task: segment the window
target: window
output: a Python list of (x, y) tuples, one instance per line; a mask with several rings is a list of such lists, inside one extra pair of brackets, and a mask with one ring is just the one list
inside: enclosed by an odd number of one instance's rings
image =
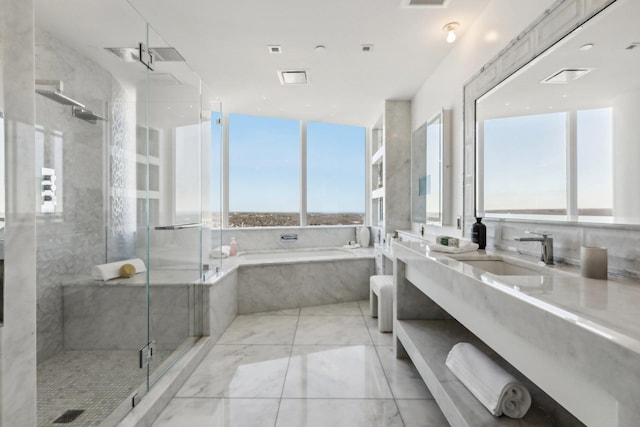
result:
[(229, 227), (281, 226), (292, 226), (299, 225), (300, 189), (300, 125), (298, 121), (236, 114), (230, 114), (229, 119)]
[(178, 127), (175, 130), (175, 174), (174, 178), (175, 186), (175, 223), (199, 223), (201, 219), (201, 188), (200, 184), (201, 174), (201, 166), (198, 160), (201, 159), (200, 150), (200, 124)]
[(577, 181), (578, 185), (577, 200), (579, 216), (592, 217), (613, 216), (613, 186), (612, 153), (612, 111), (610, 107), (601, 109), (577, 111)]
[(365, 212), (365, 129), (361, 127), (313, 122), (308, 122), (307, 130), (307, 225), (340, 225), (363, 224)]
[(481, 122), (479, 132), (479, 155), (484, 157), (483, 171), (479, 163), (478, 194), (484, 194), (484, 210), (478, 209), (489, 217), (507, 214), (517, 217), (548, 217), (552, 219), (585, 220), (597, 222), (610, 222), (614, 219), (613, 168), (613, 111), (610, 107), (545, 114), (491, 119)]
[(484, 122), (483, 144), (484, 148), (484, 212), (502, 214), (567, 215), (566, 185), (566, 113), (553, 113), (536, 115), (491, 119)]

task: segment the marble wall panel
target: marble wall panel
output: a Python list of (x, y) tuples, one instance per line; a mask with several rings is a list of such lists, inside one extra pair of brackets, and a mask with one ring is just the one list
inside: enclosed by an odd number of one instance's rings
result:
[(238, 270), (236, 269), (226, 273), (219, 279), (212, 283), (210, 287), (206, 288), (204, 303), (205, 310), (203, 335), (208, 336), (215, 342), (222, 334), (238, 314)]
[(33, 191), (35, 187), (34, 86), (34, 58), (32, 54), (34, 41), (34, 5), (32, 0), (0, 0), (0, 66), (3, 81), (0, 95), (5, 115), (5, 185), (6, 209), (4, 266), (4, 321), (0, 329), (0, 426), (36, 426), (36, 271), (35, 199)]
[(369, 292), (369, 277), (375, 273), (374, 260), (352, 260), (255, 266), (243, 266), (238, 273), (238, 312), (242, 314), (308, 306), (354, 301), (368, 298)]
[[(63, 350), (63, 321), (61, 284), (89, 277), (91, 266), (106, 262), (105, 245), (105, 217), (104, 168), (105, 138), (107, 122), (89, 123), (72, 116), (70, 107), (61, 105), (43, 96), (36, 96), (36, 124), (40, 133), (36, 156), (37, 161), (36, 172), (42, 167), (55, 168), (57, 177), (57, 196), (60, 202), (54, 214), (38, 214), (37, 219), (38, 333), (38, 360), (42, 361)], [(101, 116), (107, 116), (106, 109), (113, 93), (113, 79), (108, 72), (41, 29), (35, 31), (36, 78), (44, 80), (61, 80), (64, 85), (64, 94), (82, 103)]]
[[(68, 350), (137, 350), (147, 342), (146, 286), (94, 285), (87, 284), (80, 286), (63, 286), (62, 295), (64, 306), (64, 348)], [(175, 350), (190, 334), (190, 323), (193, 301), (194, 285), (159, 285), (152, 287), (150, 293), (152, 302), (150, 316), (151, 339), (156, 341), (156, 348), (160, 350)]]

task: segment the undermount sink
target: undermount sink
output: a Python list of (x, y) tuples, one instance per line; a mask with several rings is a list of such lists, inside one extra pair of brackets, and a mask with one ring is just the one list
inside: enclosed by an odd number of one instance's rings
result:
[(535, 275), (541, 275), (540, 271), (505, 262), (504, 260), (466, 260), (461, 262), (478, 268), (492, 274), (501, 275), (524, 275), (528, 276)]

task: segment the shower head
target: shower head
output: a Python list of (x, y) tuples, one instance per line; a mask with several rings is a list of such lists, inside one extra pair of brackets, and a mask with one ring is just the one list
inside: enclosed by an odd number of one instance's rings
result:
[(105, 120), (104, 118), (89, 110), (83, 107), (79, 107), (74, 105), (72, 108), (72, 115), (77, 118), (81, 119), (93, 124), (96, 124), (98, 120)]
[(76, 107), (84, 108), (84, 105), (68, 97), (63, 94), (63, 82), (58, 80), (36, 80), (36, 93), (37, 93), (63, 105), (70, 105)]

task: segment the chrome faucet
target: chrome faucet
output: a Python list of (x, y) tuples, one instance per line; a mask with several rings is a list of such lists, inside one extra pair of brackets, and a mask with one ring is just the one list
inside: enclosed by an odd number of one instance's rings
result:
[(549, 234), (541, 233), (536, 233), (528, 231), (525, 231), (526, 234), (535, 234), (541, 237), (517, 237), (513, 240), (525, 242), (530, 241), (534, 241), (541, 242), (541, 257), (540, 261), (547, 265), (554, 265), (553, 254), (553, 240)]

